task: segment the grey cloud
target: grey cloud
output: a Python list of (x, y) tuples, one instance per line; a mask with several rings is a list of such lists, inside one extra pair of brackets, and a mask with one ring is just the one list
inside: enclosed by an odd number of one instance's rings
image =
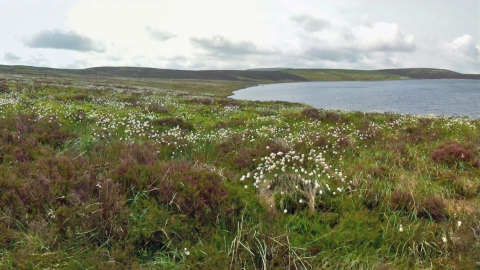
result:
[(152, 28), (147, 26), (145, 29), (149, 34), (150, 38), (151, 38), (157, 41), (163, 42), (168, 40), (169, 39), (177, 37), (177, 36), (169, 32), (155, 29)]
[(228, 55), (237, 55), (260, 54), (270, 54), (271, 52), (266, 51), (258, 49), (254, 43), (247, 41), (233, 42), (229, 40), (222, 36), (217, 36), (210, 38), (190, 38), (191, 42), (197, 47), (201, 48), (211, 53), (221, 55), (219, 56)]
[(77, 51), (85, 52), (92, 51), (99, 52), (103, 52), (106, 50), (97, 44), (91, 39), (87, 37), (78, 34), (72, 31), (66, 32), (61, 31), (57, 29), (52, 31), (50, 30), (45, 30), (38, 33), (31, 38), (24, 42), (27, 47), (32, 48), (40, 48), (61, 49)]
[(6, 52), (3, 59), (8, 62), (14, 62), (22, 59), (22, 58), (10, 52)]
[(401, 42), (397, 43), (389, 43), (379, 44), (367, 49), (373, 52), (377, 51), (378, 52), (411, 52), (415, 51), (416, 48), (414, 44), (413, 44)]
[(304, 57), (310, 61), (324, 61), (341, 63), (346, 64), (356, 64), (365, 61), (377, 61), (378, 57), (373, 54), (386, 53), (391, 55), (395, 53), (410, 53), (416, 50), (413, 36), (408, 36), (395, 24), (390, 24), (381, 22), (364, 26), (349, 27), (345, 26), (335, 27), (331, 27), (316, 35), (304, 34), (300, 35), (306, 48), (303, 52), (301, 57)]
[(297, 24), (304, 30), (308, 32), (318, 32), (323, 30), (331, 26), (330, 22), (328, 20), (315, 18), (307, 15), (299, 15), (295, 16), (292, 16), (291, 19), (293, 21)]

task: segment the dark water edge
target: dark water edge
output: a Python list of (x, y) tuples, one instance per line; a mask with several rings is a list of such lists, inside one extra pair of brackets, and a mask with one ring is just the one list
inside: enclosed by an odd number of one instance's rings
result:
[(435, 79), (431, 80), (366, 81), (335, 81), (313, 82), (287, 83), (261, 85), (236, 91), (230, 97), (234, 99), (265, 101), (283, 101), (307, 104), (320, 109), (369, 112), (389, 112), (403, 114), (413, 114), (447, 116), (466, 116), (474, 118), (480, 118), (480, 81), (476, 80), (450, 79)]

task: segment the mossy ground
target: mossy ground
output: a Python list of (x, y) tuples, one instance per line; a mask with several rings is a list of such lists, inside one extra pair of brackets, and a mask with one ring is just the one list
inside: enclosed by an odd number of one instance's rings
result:
[(129, 86), (128, 81), (90, 82), (76, 78), (63, 83), (61, 79), (44, 81), (23, 76), (5, 78), (0, 90), (0, 268), (5, 269), (283, 269), (409, 269), (416, 268), (477, 269), (480, 262), (480, 220), (479, 203), (480, 181), (480, 120), (476, 119), (316, 110), (303, 105), (278, 102), (246, 102), (219, 97), (241, 85), (231, 82), (171, 82), (162, 84), (162, 88), (148, 84)]

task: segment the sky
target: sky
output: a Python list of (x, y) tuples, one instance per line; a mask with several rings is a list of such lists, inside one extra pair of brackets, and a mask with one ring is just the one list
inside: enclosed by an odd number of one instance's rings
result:
[(465, 73), (480, 73), (480, 0), (275, 0), (42, 0), (0, 0), (0, 65), (23, 65), (59, 68), (85, 68), (101, 66), (129, 66), (197, 70), (271, 68), (275, 67), (292, 68), (313, 68), (374, 69), (423, 67), (447, 69)]

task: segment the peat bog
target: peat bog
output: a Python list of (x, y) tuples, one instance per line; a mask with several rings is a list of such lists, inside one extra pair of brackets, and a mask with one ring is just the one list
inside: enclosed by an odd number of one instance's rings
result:
[(315, 109), (305, 105), (280, 102), (252, 102), (224, 98), (234, 90), (261, 82), (256, 75), (232, 74), (238, 79), (194, 78), (136, 78), (96, 75), (11, 72), (0, 73), (0, 268), (5, 269), (275, 269), (406, 269), (419, 268), (476, 269), (480, 261), (480, 120), (471, 118), (401, 115), (386, 113), (343, 112)]

